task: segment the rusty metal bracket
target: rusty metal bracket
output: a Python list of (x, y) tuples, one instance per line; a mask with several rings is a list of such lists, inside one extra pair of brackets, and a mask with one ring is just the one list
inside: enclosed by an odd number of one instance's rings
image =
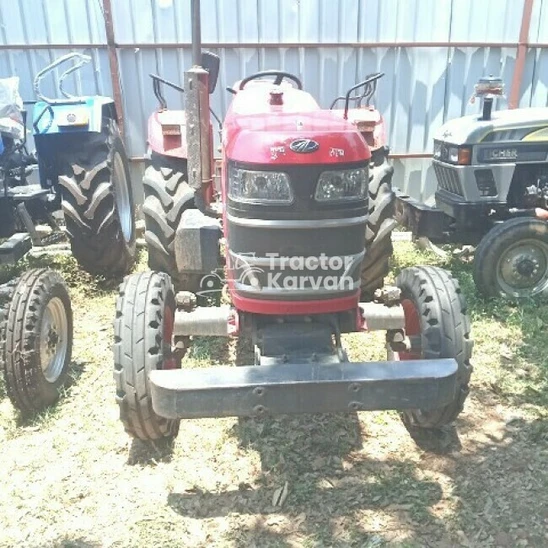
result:
[(529, 33), (531, 22), (533, 3), (534, 0), (524, 0), (523, 14), (522, 19), (516, 60), (509, 98), (509, 109), (516, 109), (519, 105), (519, 98), (526, 59), (527, 51), (529, 44)]
[(113, 93), (114, 102), (118, 119), (118, 124), (121, 136), (124, 137), (124, 117), (122, 96), (120, 80), (120, 72), (115, 39), (112, 11), (111, 0), (102, 0), (106, 36), (107, 40), (107, 46)]

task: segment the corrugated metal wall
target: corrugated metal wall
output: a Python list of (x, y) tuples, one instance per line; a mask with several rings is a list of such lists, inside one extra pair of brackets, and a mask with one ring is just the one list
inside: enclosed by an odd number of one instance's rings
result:
[[(243, 76), (259, 70), (278, 68), (296, 73), (324, 107), (367, 73), (381, 71), (387, 75), (379, 82), (376, 103), (386, 119), (391, 148), (395, 154), (428, 153), (431, 149), (433, 132), (447, 119), (474, 112), (480, 107), (468, 103), (475, 81), (484, 74), (501, 74), (509, 90), (515, 67), (524, 0), (202, 0), (202, 40), (222, 57), (220, 82), (211, 104), (219, 114), (224, 114), (230, 97), (223, 89)], [(19, 74), (23, 98), (32, 99), (32, 74), (59, 55), (66, 53), (68, 45), (92, 55), (94, 62), (73, 79), (77, 93), (112, 95), (112, 89), (101, 0), (0, 0), (0, 76)], [(190, 0), (111, 0), (122, 90), (127, 145), (131, 156), (141, 157), (145, 154), (146, 119), (156, 105), (148, 73), (155, 72), (179, 82), (190, 63)], [(543, 47), (530, 47), (527, 53), (519, 106), (546, 106), (548, 93), (548, 50)], [(396, 183), (417, 198), (430, 198), (434, 185), (428, 159), (396, 159)], [(548, 0), (534, 0), (529, 43), (548, 43)], [(174, 91), (165, 91), (170, 106), (183, 106), (183, 98)], [(17, 48), (32, 43), (35, 49)], [(53, 76), (45, 90), (54, 86)], [(447, 41), (459, 46), (446, 46)]]

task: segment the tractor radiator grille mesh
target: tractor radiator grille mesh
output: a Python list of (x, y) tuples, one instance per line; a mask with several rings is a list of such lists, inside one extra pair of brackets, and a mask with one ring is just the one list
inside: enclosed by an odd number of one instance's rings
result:
[(451, 167), (436, 163), (434, 163), (434, 168), (439, 188), (456, 195), (464, 196), (461, 184), (456, 170)]

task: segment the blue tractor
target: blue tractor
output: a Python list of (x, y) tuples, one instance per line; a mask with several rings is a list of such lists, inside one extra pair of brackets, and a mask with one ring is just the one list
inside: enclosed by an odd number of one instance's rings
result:
[[(118, 116), (113, 99), (101, 96), (75, 97), (65, 91), (63, 85), (66, 77), (90, 61), (91, 57), (77, 53), (71, 53), (58, 59), (37, 74), (34, 83), (35, 92), (39, 100), (34, 107), (33, 130), (39, 167), (40, 186), (54, 195), (56, 205), (61, 207), (73, 254), (83, 268), (90, 273), (108, 276), (119, 276), (127, 273), (133, 264), (136, 252), (135, 233), (135, 212), (128, 160), (118, 126)], [(41, 91), (40, 83), (43, 77), (68, 60), (74, 63), (58, 78), (58, 90), (62, 98), (49, 99)]]
[[(60, 274), (50, 269), (29, 269), (20, 276), (0, 285), (0, 367), (3, 372), (5, 386), (12, 403), (24, 414), (33, 413), (55, 402), (69, 379), (68, 371), (71, 358), (73, 331), (71, 301), (67, 287)], [(32, 175), (36, 165), (36, 157), (27, 152), (25, 134), (25, 118), (17, 89), (18, 78), (0, 79), (0, 239), (0, 265), (13, 265), (30, 250), (32, 243), (47, 243), (38, 236), (34, 223), (43, 219), (55, 226), (56, 222), (51, 212), (51, 193), (32, 183)]]
[[(127, 157), (117, 124), (117, 115), (113, 100), (105, 97), (74, 97), (64, 90), (63, 83), (69, 75), (90, 61), (90, 57), (75, 52), (60, 58), (37, 74), (33, 86), (39, 101), (35, 103), (32, 123), (36, 153), (30, 153), (27, 148), (26, 117), (18, 90), (18, 77), (0, 79), (0, 265), (13, 265), (34, 246), (49, 245), (65, 237), (60, 223), (63, 218), (73, 254), (85, 271), (107, 277), (119, 277), (131, 270), (135, 257), (135, 212)], [(68, 379), (73, 333), (71, 302), (66, 285), (58, 273), (49, 269), (27, 270), (20, 278), (0, 285), (0, 362), (8, 394), (14, 405), (24, 413), (31, 413), (53, 403)], [(74, 63), (57, 78), (60, 98), (50, 99), (41, 92), (40, 82), (46, 75), (68, 60)], [(48, 223), (53, 230), (44, 236), (37, 226)]]

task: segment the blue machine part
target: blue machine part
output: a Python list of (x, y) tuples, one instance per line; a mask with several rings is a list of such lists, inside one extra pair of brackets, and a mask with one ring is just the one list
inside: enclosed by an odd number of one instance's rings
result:
[(1, 156), (4, 150), (3, 140), (1, 134), (0, 135), (0, 154)]
[(34, 105), (33, 116), (33, 135), (55, 134), (76, 133), (101, 132), (102, 127), (103, 109), (105, 105), (114, 104), (112, 99), (100, 96), (84, 97), (71, 100), (61, 100), (49, 103), (41, 100)]

